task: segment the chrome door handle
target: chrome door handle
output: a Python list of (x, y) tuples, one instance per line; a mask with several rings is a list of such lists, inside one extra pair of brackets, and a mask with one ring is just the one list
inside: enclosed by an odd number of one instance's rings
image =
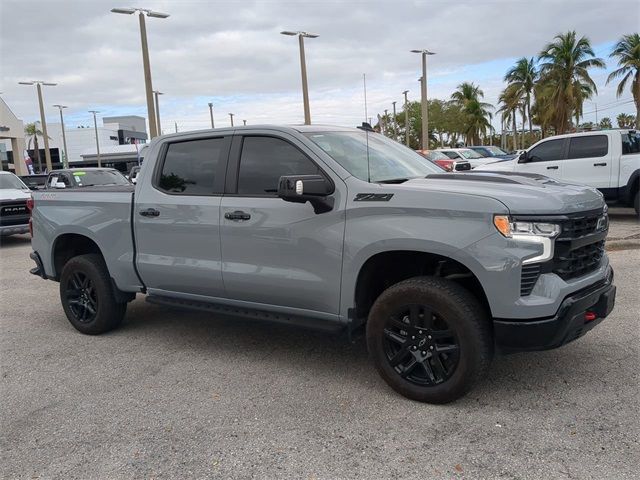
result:
[(229, 220), (248, 220), (252, 217), (248, 213), (241, 211), (237, 210), (233, 212), (229, 212), (225, 213), (224, 217)]

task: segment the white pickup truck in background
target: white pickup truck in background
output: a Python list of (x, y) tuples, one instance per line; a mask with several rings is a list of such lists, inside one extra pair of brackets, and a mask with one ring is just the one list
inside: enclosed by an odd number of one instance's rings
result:
[(525, 172), (542, 174), (569, 183), (581, 184), (595, 187), (602, 192), (608, 205), (633, 206), (640, 215), (639, 202), (640, 164), (640, 131), (621, 129), (617, 130), (596, 131), (567, 134), (546, 138), (538, 142), (513, 160), (495, 162), (477, 167), (476, 170)]

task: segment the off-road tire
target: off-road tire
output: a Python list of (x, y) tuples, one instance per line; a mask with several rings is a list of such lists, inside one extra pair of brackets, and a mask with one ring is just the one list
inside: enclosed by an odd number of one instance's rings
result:
[[(97, 254), (86, 254), (77, 256), (71, 259), (64, 265), (60, 278), (60, 296), (62, 305), (69, 322), (79, 331), (85, 334), (95, 335), (107, 332), (116, 328), (121, 322), (126, 312), (127, 304), (115, 301), (114, 288), (107, 267), (101, 255)], [(83, 297), (86, 301), (78, 299), (80, 295), (76, 286), (78, 278), (87, 279), (86, 283), (91, 285), (90, 294)], [(86, 311), (79, 307), (79, 302), (90, 306)], [(95, 314), (86, 313), (90, 309), (95, 311)]]
[[(451, 281), (436, 277), (417, 277), (400, 282), (390, 287), (381, 294), (374, 303), (369, 314), (366, 334), (368, 350), (376, 368), (382, 377), (395, 391), (408, 398), (423, 402), (440, 404), (454, 401), (467, 393), (487, 372), (493, 356), (493, 342), (491, 325), (484, 307), (471, 293), (461, 286)], [(388, 351), (388, 328), (393, 313), (415, 304), (423, 305), (441, 318), (440, 322), (445, 321), (448, 329), (454, 332), (458, 343), (457, 364), (450, 370), (449, 377), (441, 382), (428, 385), (419, 385), (405, 378), (392, 366)], [(411, 337), (411, 333), (407, 333), (408, 342)], [(440, 348), (436, 345), (435, 352)]]

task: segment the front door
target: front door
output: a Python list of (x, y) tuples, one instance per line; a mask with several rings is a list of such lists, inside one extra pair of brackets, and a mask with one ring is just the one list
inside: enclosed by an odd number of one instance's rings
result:
[(145, 172), (144, 181), (139, 184), (133, 212), (137, 250), (137, 269), (150, 294), (170, 295), (174, 293), (203, 295), (216, 297), (224, 295), (221, 271), (221, 255), (219, 218), (226, 164), (232, 136), (205, 137), (201, 134), (194, 134), (192, 138), (182, 139), (178, 142), (167, 142), (161, 146), (155, 172)]
[[(293, 137), (245, 135), (235, 137), (230, 160), (228, 177), (233, 177), (228, 193), (223, 197), (221, 206), (222, 274), (228, 298), (259, 304), (292, 307), (324, 313), (339, 314), (341, 271), (345, 219), (344, 202), (345, 186), (338, 177), (331, 177), (322, 169), (302, 143)], [(334, 210), (317, 215), (309, 203), (291, 203), (278, 198), (276, 194), (280, 175), (321, 174), (332, 180), (336, 186)]]
[(535, 173), (556, 179), (561, 181), (563, 174), (563, 166), (565, 155), (565, 139), (551, 139), (543, 142), (534, 147), (527, 152), (527, 163), (517, 163), (516, 170), (520, 172)]

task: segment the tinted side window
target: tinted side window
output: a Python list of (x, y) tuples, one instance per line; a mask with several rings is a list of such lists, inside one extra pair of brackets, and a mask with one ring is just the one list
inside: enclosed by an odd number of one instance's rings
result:
[(636, 132), (629, 132), (621, 135), (622, 143), (622, 154), (636, 154), (640, 153), (640, 133)]
[(238, 179), (238, 194), (255, 195), (276, 194), (278, 186), (279, 178), (286, 175), (310, 175), (319, 173), (318, 167), (307, 157), (295, 147), (282, 139), (270, 137), (244, 137), (240, 161)]
[(540, 162), (558, 160), (563, 159), (563, 153), (564, 139), (559, 139), (557, 140), (550, 140), (543, 143), (534, 148), (527, 154), (531, 162)]
[(226, 150), (226, 143), (224, 138), (214, 138), (188, 141), (169, 144), (165, 157), (158, 186), (161, 189), (174, 194), (205, 195), (213, 195), (215, 178), (223, 154)]
[(455, 152), (451, 152), (445, 151), (444, 154), (451, 159), (458, 159), (459, 157), (459, 155)]
[(593, 136), (575, 137), (570, 139), (569, 153), (568, 158), (571, 159), (599, 157), (605, 156), (608, 151), (608, 137), (605, 135)]

